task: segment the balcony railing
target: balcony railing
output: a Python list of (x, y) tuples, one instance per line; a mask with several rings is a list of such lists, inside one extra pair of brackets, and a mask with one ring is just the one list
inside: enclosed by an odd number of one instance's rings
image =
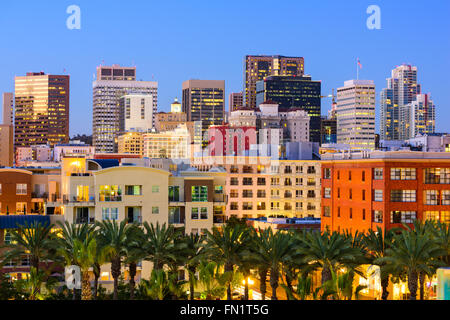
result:
[(95, 222), (95, 217), (77, 217), (75, 223), (78, 224), (83, 224), (87, 223), (90, 224), (94, 224)]
[(226, 220), (224, 216), (214, 216), (213, 219), (213, 223), (225, 223), (225, 219)]
[(35, 199), (48, 199), (48, 193), (45, 192), (43, 193), (32, 192), (31, 195), (32, 198)]

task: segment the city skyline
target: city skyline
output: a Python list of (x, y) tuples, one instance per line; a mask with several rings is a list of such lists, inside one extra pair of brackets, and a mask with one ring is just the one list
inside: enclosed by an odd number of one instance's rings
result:
[[(67, 74), (71, 76), (70, 119), (70, 136), (77, 134), (92, 134), (92, 81), (97, 65), (137, 66), (137, 80), (158, 81), (158, 111), (168, 111), (174, 98), (181, 100), (182, 82), (190, 79), (225, 80), (225, 105), (228, 105), (228, 93), (241, 91), (243, 86), (244, 55), (280, 55), (305, 57), (305, 73), (322, 82), (322, 94), (327, 95), (345, 81), (355, 79), (358, 57), (363, 67), (359, 72), (359, 79), (374, 80), (376, 87), (376, 132), (379, 132), (380, 108), (380, 94), (392, 69), (404, 62), (418, 67), (418, 80), (422, 85), (422, 93), (430, 93), (436, 107), (436, 119), (442, 119), (450, 115), (446, 107), (450, 102), (445, 90), (449, 83), (445, 72), (450, 66), (448, 41), (443, 40), (450, 23), (445, 17), (445, 9), (450, 7), (449, 3), (439, 4), (408, 3), (408, 16), (397, 15), (406, 2), (400, 1), (393, 3), (379, 0), (382, 16), (381, 30), (369, 30), (366, 26), (368, 1), (337, 3), (327, 2), (326, 6), (302, 3), (286, 2), (273, 9), (274, 16), (284, 14), (285, 18), (274, 24), (263, 24), (248, 38), (244, 30), (253, 24), (240, 17), (250, 10), (255, 15), (266, 8), (264, 0), (258, 8), (249, 3), (240, 5), (240, 10), (230, 11), (233, 6), (217, 3), (209, 4), (205, 10), (202, 1), (192, 4), (177, 2), (170, 4), (149, 4), (137, 1), (135, 5), (128, 7), (111, 2), (100, 11), (101, 1), (94, 4), (79, 0), (77, 4), (81, 9), (81, 30), (68, 30), (65, 25), (68, 15), (65, 11), (70, 2), (63, 2), (56, 5), (36, 4), (23, 0), (19, 4), (3, 3), (0, 7), (5, 14), (0, 23), (5, 43), (24, 37), (28, 40), (25, 51), (20, 43), (13, 47), (4, 46), (1, 56), (6, 63), (0, 81), (1, 92), (13, 92), (14, 77), (41, 71), (50, 74)], [(195, 47), (193, 34), (199, 31), (221, 35), (223, 42), (213, 49)], [(118, 48), (116, 41), (109, 41), (118, 36), (130, 35), (125, 48)], [(148, 39), (147, 50), (128, 50), (134, 40), (139, 48), (143, 39)], [(136, 17), (126, 25), (116, 21), (121, 14), (131, 14)], [(436, 132), (450, 131), (445, 122), (437, 120)], [(322, 99), (322, 115), (331, 108), (331, 99)], [(205, 16), (206, 11), (215, 9), (218, 14)], [(149, 9), (161, 13), (148, 18)], [(414, 20), (406, 33), (402, 26)], [(50, 51), (49, 46), (54, 39), (60, 39)], [(25, 4), (28, 10), (19, 10), (17, 6)], [(300, 32), (306, 28), (314, 28), (312, 32)], [(42, 19), (38, 20), (32, 18), (37, 12)], [(44, 33), (50, 35), (43, 40), (39, 36)], [(284, 36), (277, 36), (280, 30), (286, 31)], [(436, 49), (428, 50), (430, 42)], [(435, 68), (438, 60), (441, 68)], [(16, 19), (19, 12), (22, 19)], [(181, 28), (187, 22), (189, 27)]]

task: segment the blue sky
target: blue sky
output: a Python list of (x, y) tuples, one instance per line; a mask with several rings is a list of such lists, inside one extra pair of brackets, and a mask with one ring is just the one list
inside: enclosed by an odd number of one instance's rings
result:
[[(360, 58), (363, 68), (360, 73), (360, 79), (373, 79), (377, 87), (377, 133), (379, 120), (379, 92), (384, 86), (392, 68), (403, 63), (418, 65), (420, 82), (425, 93), (431, 93), (437, 108), (437, 132), (450, 131), (450, 94), (450, 1), (444, 0), (412, 1), (318, 0), (240, 1), (197, 0), (187, 1), (144, 1), (70, 0), (20, 1), (0, 1), (0, 92), (13, 91), (14, 77), (32, 71), (42, 71), (52, 74), (62, 74), (65, 68), (71, 79), (70, 134), (92, 133), (92, 81), (96, 66), (102, 64), (137, 65), (137, 80), (156, 80), (159, 84), (158, 110), (167, 111), (174, 96), (181, 98), (181, 83), (190, 78), (226, 80), (226, 94), (242, 90), (243, 58), (246, 54), (276, 54), (305, 57), (305, 71), (315, 79), (322, 81), (322, 94), (330, 94), (332, 89), (343, 85), (343, 81), (356, 78), (356, 58)], [(81, 8), (81, 30), (66, 29), (66, 8), (73, 3)], [(381, 30), (370, 30), (366, 28), (367, 7), (374, 4), (381, 8)], [(322, 114), (330, 108), (330, 99), (323, 99)]]

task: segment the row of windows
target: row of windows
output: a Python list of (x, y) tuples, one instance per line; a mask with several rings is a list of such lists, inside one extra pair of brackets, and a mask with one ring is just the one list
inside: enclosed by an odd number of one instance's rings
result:
[[(16, 195), (27, 195), (27, 184), (21, 183), (17, 183), (16, 186)], [(0, 194), (2, 194), (2, 185), (0, 182)]]
[[(284, 202), (284, 206), (280, 206), (280, 202), (270, 202), (270, 209), (275, 211), (279, 210), (283, 207), (283, 210), (293, 210), (293, 204), (289, 202), (285, 203)], [(252, 202), (243, 202), (242, 205), (242, 210), (254, 210), (254, 207)], [(256, 210), (265, 210), (267, 209), (266, 204), (266, 202), (258, 202), (256, 206)], [(235, 202), (231, 202), (230, 205), (230, 210), (239, 210), (239, 203)], [(301, 202), (296, 202), (295, 205), (295, 210), (303, 210), (303, 203)], [(308, 203), (306, 207), (307, 210), (315, 210), (316, 206), (312, 203)]]
[[(316, 186), (316, 179), (311, 177), (304, 180), (303, 178), (295, 178), (295, 185), (298, 186), (303, 186), (305, 181), (307, 186)], [(244, 177), (242, 180), (242, 185), (251, 186), (253, 185), (253, 178), (248, 177)], [(284, 178), (284, 181), (282, 181), (284, 186), (292, 186), (294, 180), (290, 178)], [(271, 178), (271, 186), (279, 186), (280, 184), (280, 178)], [(257, 178), (257, 185), (260, 186), (265, 186), (266, 184), (266, 178)], [(234, 177), (230, 178), (230, 185), (235, 186), (239, 185), (239, 179), (237, 178), (232, 178)]]
[[(416, 218), (416, 211), (391, 211), (390, 216), (390, 223), (413, 223)], [(383, 211), (377, 210), (372, 211), (372, 218), (373, 222), (378, 223), (383, 223)], [(328, 206), (323, 206), (323, 217), (331, 217), (331, 208)], [(353, 219), (355, 213), (352, 207), (348, 209), (348, 215), (349, 219)], [(366, 220), (366, 210), (362, 208), (361, 213), (360, 212), (362, 220)], [(339, 206), (337, 209), (337, 217), (340, 218), (341, 216), (341, 209)], [(443, 214), (444, 220), (446, 217), (450, 218), (450, 212), (448, 212), (448, 216)], [(436, 213), (439, 215), (439, 212)]]
[[(424, 170), (424, 184), (450, 184), (450, 168), (428, 168)], [(416, 168), (390, 168), (390, 179), (395, 181), (400, 180), (417, 180), (417, 172)], [(373, 168), (373, 180), (384, 180), (383, 168)], [(331, 168), (323, 168), (323, 175), (324, 179), (331, 179)], [(351, 181), (352, 179), (352, 171), (348, 171), (348, 180)], [(362, 181), (365, 181), (365, 171), (362, 171)], [(340, 172), (338, 169), (337, 174), (337, 179), (340, 180)]]

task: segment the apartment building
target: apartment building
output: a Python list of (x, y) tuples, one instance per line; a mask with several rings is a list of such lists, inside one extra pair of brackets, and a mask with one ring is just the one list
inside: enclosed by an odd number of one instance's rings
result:
[(375, 230), (378, 226), (383, 230), (402, 226), (402, 222), (412, 226), (415, 220), (439, 220), (446, 223), (450, 223), (450, 155), (445, 153), (402, 151), (392, 151), (386, 152), (377, 151), (370, 153), (352, 153), (322, 154), (322, 230), (328, 228), (333, 231), (341, 231), (345, 230), (365, 232), (369, 229)]
[(191, 164), (201, 170), (207, 171), (214, 167), (223, 167), (227, 174), (225, 187), (228, 200), (226, 211), (227, 218), (233, 217), (244, 218), (277, 217), (299, 218), (306, 217), (320, 218), (320, 204), (321, 196), (320, 179), (321, 165), (319, 161), (307, 160), (272, 160), (268, 157), (213, 157), (195, 161)]

